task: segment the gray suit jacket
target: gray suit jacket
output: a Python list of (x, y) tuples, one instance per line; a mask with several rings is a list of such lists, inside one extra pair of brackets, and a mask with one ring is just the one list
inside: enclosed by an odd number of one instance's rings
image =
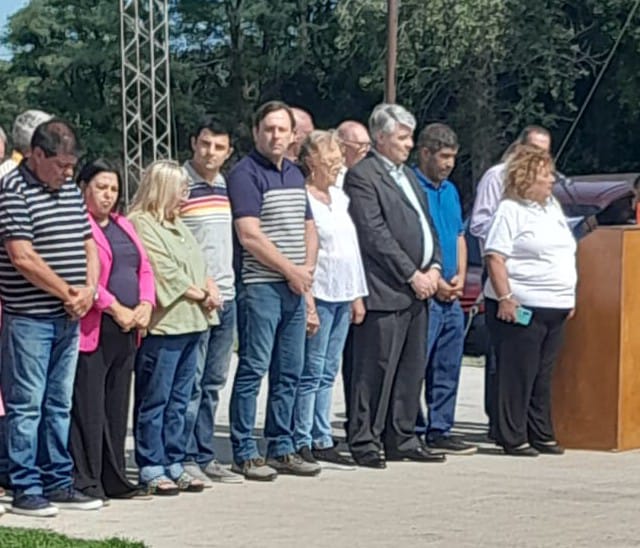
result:
[[(423, 256), (423, 237), (419, 216), (401, 189), (388, 172), (380, 159), (370, 152), (367, 156), (346, 173), (344, 189), (350, 198), (349, 210), (357, 231), (368, 284), (367, 309), (377, 311), (395, 311), (407, 309), (417, 298), (407, 280), (421, 267)], [(405, 173), (414, 189), (429, 223), (434, 244), (434, 251), (427, 267), (441, 266), (441, 252), (438, 237), (432, 222), (426, 197), (412, 170), (405, 166)]]

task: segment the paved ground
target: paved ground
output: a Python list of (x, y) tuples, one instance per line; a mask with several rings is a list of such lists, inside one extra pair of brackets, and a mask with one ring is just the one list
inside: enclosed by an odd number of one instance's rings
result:
[[(623, 547), (640, 546), (640, 451), (617, 454), (570, 451), (563, 457), (544, 456), (534, 460), (502, 456), (484, 439), (484, 418), (481, 407), (483, 369), (475, 367), (464, 367), (458, 408), (459, 430), (482, 444), (480, 454), (469, 457), (450, 457), (446, 465), (391, 463), (387, 470), (324, 471), (317, 479), (282, 477), (272, 484), (219, 485), (201, 494), (185, 494), (170, 499), (147, 501), (113, 501), (110, 507), (94, 513), (67, 512), (48, 520), (27, 518), (6, 514), (0, 525), (49, 528), (73, 536), (97, 538), (116, 535), (143, 540), (151, 547), (240, 547), (285, 548), (297, 546), (330, 548), (351, 547), (451, 546), (456, 547), (499, 546), (528, 547)], [(227, 389), (221, 406), (220, 455), (228, 458)], [(338, 427), (344, 407), (339, 387), (334, 407)]]

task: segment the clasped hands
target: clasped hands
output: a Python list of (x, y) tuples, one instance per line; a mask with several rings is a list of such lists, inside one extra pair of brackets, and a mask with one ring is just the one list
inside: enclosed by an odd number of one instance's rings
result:
[(441, 279), (440, 270), (435, 268), (432, 268), (425, 272), (419, 271), (415, 272), (411, 279), (410, 284), (416, 296), (420, 300), (424, 300), (430, 298), (437, 293), (439, 285), (439, 280)]
[(207, 297), (202, 301), (202, 306), (206, 311), (210, 313), (214, 310), (222, 310), (224, 303), (223, 298), (216, 283), (212, 278), (207, 278), (207, 287), (206, 291), (203, 290)]
[(94, 287), (84, 286), (79, 287), (70, 285), (67, 298), (64, 302), (64, 308), (67, 313), (72, 319), (77, 320), (86, 315), (93, 305), (95, 292)]
[(123, 332), (127, 332), (133, 329), (139, 329), (143, 330), (148, 328), (151, 319), (152, 307), (151, 303), (144, 301), (133, 308), (127, 307), (119, 303), (112, 305), (112, 315), (114, 320), (121, 328)]
[(462, 297), (464, 289), (464, 278), (458, 275), (456, 275), (448, 282), (441, 277), (438, 282), (438, 288), (435, 295), (437, 299), (442, 302), (452, 302)]

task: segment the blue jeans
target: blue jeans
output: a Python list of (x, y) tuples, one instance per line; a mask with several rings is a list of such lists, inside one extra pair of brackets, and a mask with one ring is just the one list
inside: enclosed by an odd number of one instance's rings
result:
[(4, 374), (3, 396), (7, 414), (7, 439), (10, 483), (17, 494), (45, 495), (54, 490), (71, 486), (73, 464), (68, 448), (71, 409), (74, 379), (79, 349), (79, 323), (67, 317), (39, 318), (3, 313), (1, 343)]
[(316, 299), (316, 304), (320, 325), (318, 332), (314, 336), (306, 338), (305, 353), (305, 363), (298, 387), (294, 415), (294, 439), (296, 451), (306, 446), (322, 449), (333, 447), (331, 423), (331, 409), (333, 386), (340, 364), (343, 350), (350, 324), (350, 302), (332, 303)]
[(447, 304), (431, 298), (429, 305), (428, 360), (425, 379), (425, 393), (428, 409), (427, 440), (432, 441), (440, 437), (448, 435), (454, 424), (455, 408), (462, 362), (464, 341), (464, 315), (458, 300)]
[(196, 463), (203, 467), (215, 459), (214, 437), (215, 417), (219, 400), (219, 394), (225, 385), (227, 379), (236, 331), (236, 302), (232, 300), (224, 303), (224, 308), (219, 313), (220, 324), (211, 328), (202, 339), (202, 343), (200, 347), (201, 356), (199, 360), (193, 388), (186, 415), (186, 429), (188, 438), (186, 456), (186, 461)]
[(140, 470), (140, 481), (146, 483), (165, 474), (176, 480), (183, 471), (186, 444), (185, 417), (200, 356), (200, 346), (204, 333), (197, 332), (178, 335), (149, 335), (144, 338), (137, 354), (135, 366), (135, 407), (134, 411), (135, 457)]
[(267, 455), (272, 458), (294, 452), (292, 421), (296, 390), (304, 363), (304, 345), (306, 329), (306, 308), (304, 298), (293, 293), (284, 282), (270, 283), (238, 284), (237, 300), (238, 310), (239, 360), (234, 382), (230, 404), (231, 437), (234, 460), (239, 463), (259, 456), (256, 440), (251, 436), (255, 425), (257, 397), (263, 376), (269, 372), (269, 389), (264, 434), (267, 441)]

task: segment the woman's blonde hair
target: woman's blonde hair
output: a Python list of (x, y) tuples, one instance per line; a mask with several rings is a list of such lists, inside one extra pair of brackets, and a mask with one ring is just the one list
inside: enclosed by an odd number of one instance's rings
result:
[(147, 212), (152, 214), (157, 221), (161, 222), (166, 219), (170, 220), (171, 212), (166, 209), (183, 190), (188, 184), (188, 176), (185, 170), (177, 162), (170, 160), (158, 160), (149, 165), (144, 172), (138, 188), (133, 198), (129, 212)]
[(307, 162), (310, 157), (315, 156), (322, 155), (335, 146), (344, 156), (342, 140), (340, 139), (336, 130), (314, 130), (303, 140), (298, 157), (299, 164), (304, 174), (308, 176), (310, 172)]
[(526, 199), (527, 192), (535, 183), (540, 169), (547, 168), (553, 171), (554, 167), (553, 160), (548, 152), (536, 146), (525, 144), (521, 144), (514, 147), (507, 161), (504, 190), (504, 197), (507, 198), (520, 201)]

